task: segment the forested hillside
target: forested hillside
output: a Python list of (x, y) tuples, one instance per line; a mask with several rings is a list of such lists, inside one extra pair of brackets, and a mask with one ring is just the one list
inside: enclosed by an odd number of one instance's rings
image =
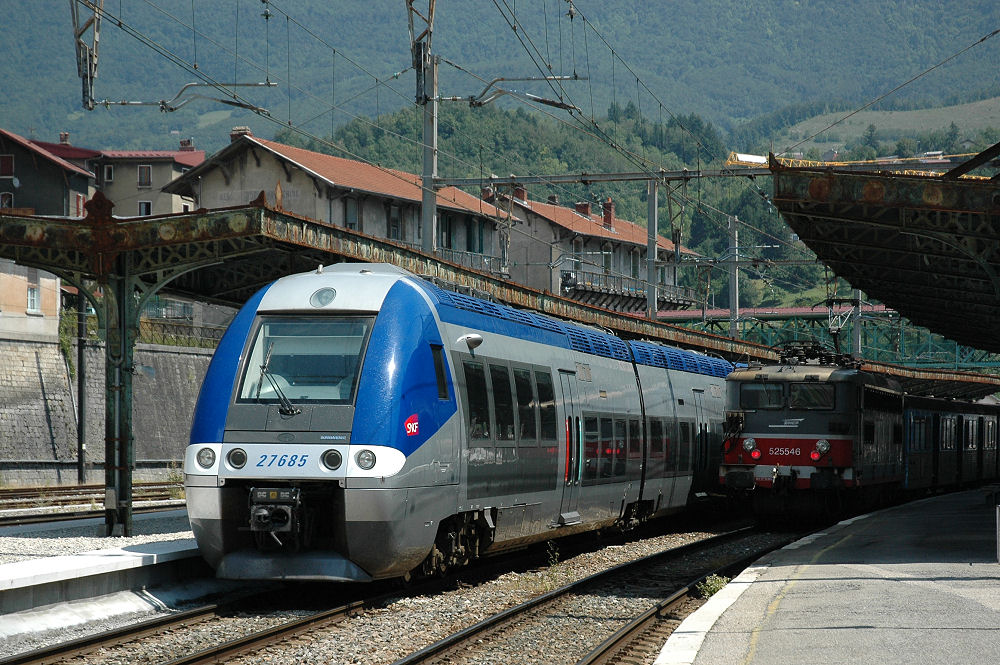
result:
[[(849, 158), (935, 149), (972, 148), (997, 142), (999, 124), (989, 110), (1000, 109), (996, 57), (1000, 36), (975, 43), (1000, 27), (1000, 3), (970, 0), (959, 5), (928, 0), (834, 3), (811, 0), (735, 3), (725, 0), (670, 2), (563, 0), (468, 2), (438, 0), (432, 51), (440, 56), (440, 95), (459, 99), (441, 102), (440, 171), (443, 175), (528, 174), (718, 167), (730, 150), (765, 153), (790, 148), (815, 156), (830, 146)], [(405, 5), (397, 0), (106, 0), (93, 112), (82, 110), (69, 7), (61, 0), (19, 4), (4, 15), (0, 53), (7, 94), (0, 98), (0, 127), (51, 142), (68, 130), (75, 145), (99, 148), (166, 149), (186, 137), (210, 152), (223, 146), (233, 125), (251, 125), (255, 134), (415, 172), (420, 170), (420, 110), (416, 107)], [(728, 216), (739, 217), (744, 255), (799, 261), (808, 258), (768, 202), (770, 183), (731, 179), (694, 180), (675, 194), (673, 208), (682, 242), (710, 258), (726, 254)], [(819, 266), (789, 265), (754, 269), (740, 293), (745, 304), (813, 303), (824, 271)], [(645, 184), (596, 184), (531, 189), (533, 199), (555, 194), (564, 202), (614, 198), (619, 216), (645, 223)], [(497, 77), (505, 91), (535, 95), (575, 108), (572, 113), (509, 94), (483, 108), (470, 108), (467, 98), (481, 95)], [(725, 275), (686, 268), (681, 280), (725, 303)], [(660, 232), (671, 234), (666, 197), (661, 197)], [(558, 83), (518, 80), (543, 74), (571, 77)], [(883, 96), (879, 103), (843, 122), (850, 113)], [(174, 100), (185, 83), (204, 84)], [(232, 105), (233, 96), (258, 112)], [(270, 84), (232, 88), (231, 83)], [(118, 100), (149, 104), (121, 106)]]
[[(580, 76), (555, 90), (538, 82), (509, 82), (508, 87), (546, 96), (562, 95), (589, 116), (602, 116), (611, 105), (635, 102), (648, 118), (695, 113), (716, 125), (727, 137), (758, 118), (788, 108), (815, 112), (859, 107), (967, 47), (1000, 26), (1000, 5), (990, 0), (967, 0), (957, 5), (929, 0), (890, 0), (874, 3), (779, 0), (759, 4), (712, 0), (670, 2), (575, 0), (572, 20), (566, 0), (470, 2), (438, 0), (433, 48), (441, 57), (441, 95), (478, 95), (484, 80), (554, 74)], [(194, 137), (197, 146), (220, 148), (232, 124), (251, 124), (259, 135), (272, 135), (280, 122), (323, 133), (357, 115), (373, 116), (411, 105), (413, 90), (405, 7), (399, 0), (268, 0), (106, 0), (95, 98), (113, 101), (169, 101), (186, 82), (275, 82), (270, 89), (236, 89), (247, 101), (267, 109), (277, 122), (216, 102), (198, 99), (175, 113), (161, 113), (154, 107), (100, 107), (90, 112), (82, 111), (68, 2), (45, 0), (8, 7), (1, 28), (0, 53), (7, 94), (0, 98), (0, 125), (19, 133), (53, 140), (59, 131), (70, 131), (80, 145), (127, 148), (172, 146), (177, 136)], [(892, 108), (925, 108), (997, 95), (996, 43), (988, 40), (885, 99)], [(201, 93), (218, 98), (222, 94), (207, 88)], [(793, 123), (807, 117), (793, 112)]]

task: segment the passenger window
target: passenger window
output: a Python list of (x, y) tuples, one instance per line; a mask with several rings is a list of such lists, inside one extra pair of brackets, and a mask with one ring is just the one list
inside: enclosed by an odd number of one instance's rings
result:
[(464, 361), (465, 385), (468, 420), (466, 424), (470, 440), (475, 441), (490, 440), (490, 434), (488, 397), (485, 373), (483, 364), (468, 361)]
[(519, 426), (519, 440), (525, 443), (533, 443), (537, 441), (536, 416), (536, 401), (534, 397), (530, 370), (526, 369), (516, 368), (513, 370)]
[(431, 348), (437, 384), (438, 397), (442, 400), (448, 400), (449, 396), (444, 357), (443, 356), (443, 347), (436, 345), (431, 345)]
[(683, 421), (679, 423), (680, 429), (679, 454), (678, 465), (679, 470), (686, 473), (691, 470), (691, 453), (693, 441), (693, 423)]
[(515, 427), (514, 411), (510, 379), (508, 368), (498, 365), (490, 364), (490, 373), (494, 402), (496, 422), (496, 441), (514, 441)]
[(613, 421), (609, 418), (600, 418), (600, 430), (601, 454), (599, 462), (599, 476), (602, 478), (611, 478), (613, 474), (614, 462)]
[(632, 419), (628, 424), (629, 428), (628, 449), (626, 469), (627, 476), (630, 478), (638, 478), (641, 470), (642, 454), (642, 433), (639, 422), (640, 421)]
[(535, 376), (539, 406), (540, 436), (542, 440), (554, 442), (557, 438), (557, 422), (554, 392), (551, 376), (548, 372), (536, 371)]
[(624, 420), (614, 420), (614, 452), (615, 456), (614, 467), (614, 477), (624, 477), (626, 469), (626, 457), (627, 451), (626, 447), (627, 443), (626, 438), (626, 424)]

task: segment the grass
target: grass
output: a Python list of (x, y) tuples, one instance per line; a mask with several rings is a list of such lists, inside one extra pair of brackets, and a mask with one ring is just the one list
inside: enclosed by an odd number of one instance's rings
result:
[[(774, 139), (776, 147), (794, 143), (831, 127), (815, 139), (803, 144), (796, 149), (804, 152), (815, 146), (821, 151), (841, 147), (847, 142), (863, 136), (868, 126), (875, 125), (880, 140), (887, 141), (937, 130), (946, 131), (953, 121), (964, 134), (988, 128), (1000, 128), (1000, 97), (965, 104), (931, 109), (908, 111), (862, 111), (847, 118), (848, 112), (836, 112), (813, 117), (795, 125)], [(921, 149), (934, 149), (932, 145)]]

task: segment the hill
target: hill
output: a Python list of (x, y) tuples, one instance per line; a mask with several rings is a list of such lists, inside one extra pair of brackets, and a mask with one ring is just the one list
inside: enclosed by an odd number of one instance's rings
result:
[[(1000, 25), (1000, 5), (987, 0), (968, 0), (960, 6), (928, 0), (890, 0), (878, 3), (830, 3), (811, 0), (779, 0), (751, 5), (720, 0), (685, 0), (667, 5), (631, 0), (609, 3), (592, 0), (575, 0), (572, 21), (565, 0), (528, 3), (438, 1), (433, 50), (447, 59), (441, 64), (442, 95), (468, 96), (484, 89), (483, 78), (537, 76), (540, 70), (583, 77), (554, 91), (543, 83), (509, 82), (509, 87), (545, 96), (564, 95), (587, 116), (600, 116), (614, 103), (634, 102), (651, 118), (696, 113), (728, 135), (758, 117), (795, 105), (824, 103), (854, 109), (967, 47)], [(53, 141), (59, 131), (70, 131), (76, 145), (124, 148), (169, 148), (181, 137), (193, 137), (197, 146), (212, 150), (224, 145), (231, 125), (247, 124), (266, 137), (289, 124), (324, 134), (358, 115), (373, 116), (409, 106), (413, 96), (406, 14), (399, 0), (344, 1), (288, 0), (169, 0), (105, 4), (110, 15), (103, 23), (96, 98), (137, 101), (170, 100), (184, 84), (202, 78), (218, 82), (274, 82), (272, 89), (237, 89), (248, 101), (271, 111), (270, 120), (241, 109), (199, 99), (174, 113), (112, 105), (85, 112), (81, 108), (68, 3), (46, 0), (6, 12), (0, 53), (7, 93), (0, 100), (0, 124), (15, 132)], [(997, 74), (990, 43), (973, 48), (887, 99), (896, 108), (918, 108), (973, 101), (995, 93)]]

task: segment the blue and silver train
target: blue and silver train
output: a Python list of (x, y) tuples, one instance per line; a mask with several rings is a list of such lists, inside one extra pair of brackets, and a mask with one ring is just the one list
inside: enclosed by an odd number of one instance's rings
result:
[(279, 279), (257, 293), (236, 315), (212, 359), (199, 396), (184, 464), (188, 514), (201, 552), (220, 577), (238, 579), (313, 579), (357, 581), (442, 573), (483, 555), (577, 532), (633, 524), (685, 508), (692, 493), (715, 485), (723, 436), (725, 378), (733, 367), (725, 360), (645, 342), (622, 340), (612, 334), (445, 290), (389, 264), (344, 264)]

